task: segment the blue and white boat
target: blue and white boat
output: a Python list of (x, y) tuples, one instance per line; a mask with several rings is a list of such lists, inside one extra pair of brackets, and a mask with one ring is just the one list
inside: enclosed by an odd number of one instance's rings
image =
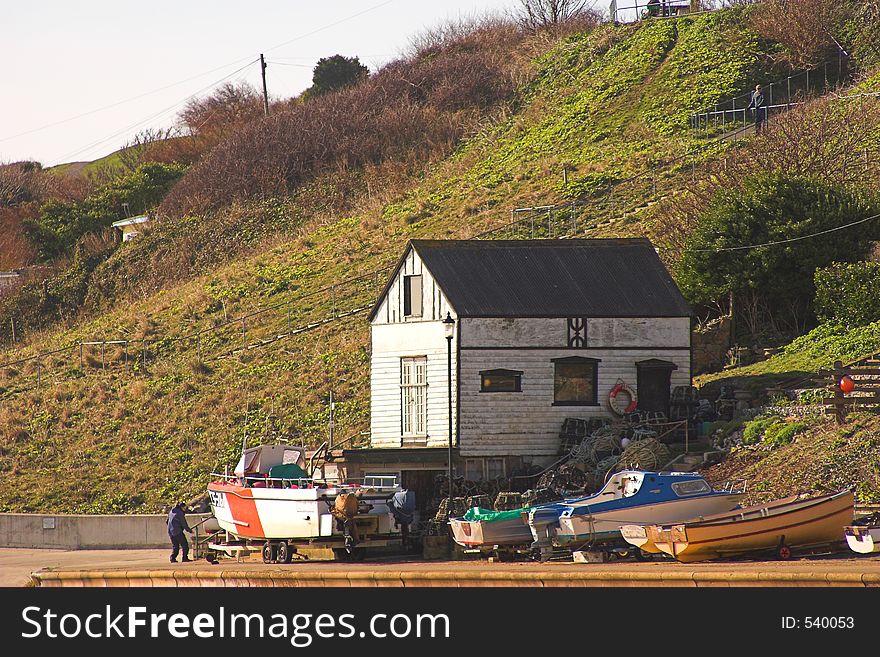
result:
[(649, 525), (684, 521), (733, 510), (738, 507), (746, 493), (730, 487), (724, 490), (716, 490), (698, 473), (654, 472), (628, 470), (614, 474), (596, 494), (557, 507), (535, 508), (522, 515), (530, 528), (534, 541), (532, 548), (546, 550), (554, 546), (566, 546), (572, 548), (621, 539), (620, 526), (625, 525)]

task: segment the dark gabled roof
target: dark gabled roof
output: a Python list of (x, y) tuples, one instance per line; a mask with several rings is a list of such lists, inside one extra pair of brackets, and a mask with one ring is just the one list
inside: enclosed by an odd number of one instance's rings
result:
[(595, 317), (683, 317), (691, 315), (691, 311), (649, 240), (642, 238), (626, 239), (530, 240), (513, 241), (477, 240), (414, 240), (410, 243), (440, 287), (459, 316), (494, 317), (590, 316)]

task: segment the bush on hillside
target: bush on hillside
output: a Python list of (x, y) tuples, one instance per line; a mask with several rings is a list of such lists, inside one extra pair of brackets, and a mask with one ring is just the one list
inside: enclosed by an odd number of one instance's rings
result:
[(743, 432), (743, 445), (754, 445), (761, 443), (770, 447), (778, 447), (790, 444), (795, 436), (808, 428), (808, 424), (804, 422), (789, 422), (779, 418), (758, 418), (745, 424)]
[(850, 327), (864, 326), (880, 319), (880, 263), (872, 262), (844, 263), (837, 262), (827, 267), (817, 269), (814, 276), (816, 291), (815, 305), (817, 316), (824, 321), (831, 321)]
[(850, 11), (840, 0), (764, 0), (755, 7), (752, 13), (752, 22), (757, 32), (769, 40), (782, 44), (784, 50), (781, 56), (796, 68), (811, 68), (838, 56), (839, 50), (832, 34), (840, 32)]
[[(14, 319), (19, 341), (24, 336), (49, 327), (56, 322), (68, 322), (80, 312), (89, 289), (93, 273), (98, 265), (103, 262), (116, 247), (117, 240), (111, 229), (98, 233), (92, 233), (81, 238), (74, 248), (70, 264), (59, 272), (45, 279), (24, 284), (12, 294), (0, 300), (0, 326), (9, 327)], [(11, 336), (4, 330), (0, 340), (6, 343)]]
[(833, 322), (826, 322), (804, 335), (797, 338), (784, 348), (783, 355), (795, 356), (799, 359), (829, 367), (836, 360), (849, 362), (880, 350), (880, 322), (875, 322), (862, 327), (851, 329)]
[(322, 95), (351, 86), (365, 79), (369, 74), (368, 68), (361, 63), (358, 57), (346, 57), (338, 54), (331, 57), (320, 58), (313, 70), (312, 86), (306, 92), (308, 96), (313, 97)]
[(393, 62), (355, 86), (296, 105), (231, 134), (187, 174), (162, 203), (160, 213), (173, 216), (206, 211), (240, 200), (282, 195), (323, 173), (344, 172), (393, 160), (418, 166), (449, 153), (485, 111), (511, 98), (515, 87), (511, 48), (523, 35), (507, 24), (496, 28), (493, 38), (482, 39), (472, 33), (450, 42), (423, 44), (422, 54)]
[(183, 166), (148, 163), (140, 166), (134, 171), (109, 183), (81, 201), (68, 201), (51, 198), (41, 205), (39, 215), (25, 224), (25, 228), (32, 243), (37, 245), (39, 257), (43, 262), (50, 262), (71, 250), (78, 240), (87, 234), (109, 227), (113, 222), (125, 217), (125, 203), (132, 214), (143, 213), (155, 207), (185, 170)]
[(840, 187), (809, 179), (760, 173), (747, 178), (741, 189), (719, 191), (699, 218), (694, 231), (688, 239), (681, 260), (676, 265), (678, 282), (691, 304), (723, 303), (732, 295), (736, 314), (755, 336), (770, 328), (780, 332), (799, 332), (814, 318), (812, 305), (815, 294), (813, 275), (815, 270), (836, 261), (851, 262), (863, 259), (878, 234), (876, 222), (795, 241), (787, 241), (847, 225), (877, 213), (877, 203)]
[(880, 0), (848, 0), (851, 16), (844, 26), (844, 35), (852, 50), (852, 54), (858, 62), (866, 68), (880, 66)]

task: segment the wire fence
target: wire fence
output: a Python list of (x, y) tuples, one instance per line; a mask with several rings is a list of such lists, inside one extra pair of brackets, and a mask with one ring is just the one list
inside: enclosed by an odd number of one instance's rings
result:
[(0, 395), (5, 396), (33, 389), (37, 390), (60, 381), (79, 378), (91, 372), (144, 372), (159, 360), (194, 355), (198, 362), (221, 359), (262, 347), (291, 336), (315, 329), (337, 320), (363, 312), (371, 308), (390, 271), (390, 267), (384, 267), (296, 297), (178, 336), (75, 341), (65, 346), (0, 364)]
[(619, 23), (630, 23), (643, 20), (656, 19), (671, 19), (708, 13), (733, 6), (746, 4), (746, 0), (611, 0), (609, 8), (609, 16), (612, 22)]
[(752, 108), (752, 90), (719, 102), (692, 114), (689, 123), (691, 130), (702, 137), (712, 137), (742, 128), (747, 128), (761, 118), (768, 122), (775, 116), (796, 106), (804, 104), (814, 97), (824, 95), (852, 79), (853, 75), (853, 66), (849, 57), (842, 52), (836, 58), (812, 69), (801, 71), (762, 86), (762, 92), (765, 103), (762, 110)]

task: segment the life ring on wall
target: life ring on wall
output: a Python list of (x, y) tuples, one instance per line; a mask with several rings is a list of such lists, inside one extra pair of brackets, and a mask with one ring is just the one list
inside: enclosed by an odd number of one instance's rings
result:
[[(619, 416), (634, 412), (637, 407), (637, 394), (631, 387), (621, 380), (618, 381), (609, 393), (609, 404), (612, 411)], [(618, 399), (619, 392), (624, 392), (629, 396), (630, 400), (629, 404), (623, 409), (621, 403)]]

